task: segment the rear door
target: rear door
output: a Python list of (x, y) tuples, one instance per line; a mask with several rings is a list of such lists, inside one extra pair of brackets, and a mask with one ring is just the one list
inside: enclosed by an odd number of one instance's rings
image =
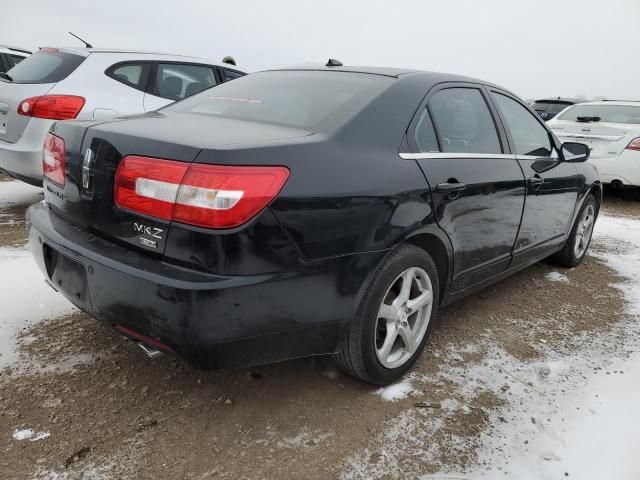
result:
[(516, 154), (527, 180), (527, 193), (522, 223), (514, 249), (514, 265), (538, 259), (550, 253), (563, 243), (570, 226), (578, 195), (579, 179), (575, 165), (561, 161), (550, 133), (539, 118), (515, 97), (505, 92), (492, 89), (491, 96), (503, 120), (512, 149)]
[(144, 97), (144, 105), (145, 111), (152, 111), (212, 87), (221, 82), (215, 68), (209, 65), (172, 62), (160, 62), (155, 64), (151, 74), (151, 81), (148, 89)]
[(409, 157), (417, 160), (429, 183), (438, 223), (447, 234), (454, 248), (454, 264), (452, 290), (461, 290), (503, 272), (511, 263), (511, 252), (517, 235), (523, 209), (525, 188), (523, 173), (515, 157), (509, 153), (505, 136), (498, 127), (482, 87), (470, 84), (455, 84), (440, 87), (430, 92), (427, 103), (415, 120), (407, 139), (416, 154)]

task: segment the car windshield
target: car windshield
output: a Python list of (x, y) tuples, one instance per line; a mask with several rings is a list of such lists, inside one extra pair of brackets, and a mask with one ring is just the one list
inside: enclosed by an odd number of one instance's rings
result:
[(350, 118), (393, 82), (392, 78), (379, 75), (333, 71), (297, 71), (268, 71), (245, 76), (220, 85), (163, 109), (169, 111), (194, 113), (243, 120), (276, 124), (313, 131), (327, 131), (338, 127)]
[(636, 106), (628, 105), (586, 105), (582, 104), (573, 106), (557, 118), (561, 120), (574, 121), (579, 121), (583, 118), (593, 121), (597, 121), (614, 123), (635, 124), (640, 124), (640, 105)]
[(52, 49), (43, 49), (28, 57), (10, 69), (7, 73), (14, 83), (53, 83), (61, 81), (77, 68), (82, 63), (86, 57)]
[(544, 111), (550, 113), (559, 113), (571, 104), (566, 103), (550, 102), (535, 102), (533, 105), (533, 109), (537, 111)]

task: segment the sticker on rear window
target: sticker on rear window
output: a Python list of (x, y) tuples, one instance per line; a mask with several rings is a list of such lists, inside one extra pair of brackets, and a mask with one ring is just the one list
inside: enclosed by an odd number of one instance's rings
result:
[(210, 96), (212, 97), (208, 97), (212, 100), (218, 100), (238, 102), (242, 103), (257, 104), (263, 103), (263, 100), (257, 99), (239, 97), (223, 96)]

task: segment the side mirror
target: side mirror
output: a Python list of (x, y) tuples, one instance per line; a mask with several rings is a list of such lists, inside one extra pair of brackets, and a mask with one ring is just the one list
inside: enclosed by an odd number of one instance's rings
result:
[(562, 144), (561, 148), (563, 160), (567, 162), (582, 162), (586, 161), (589, 157), (590, 153), (590, 148), (586, 145), (581, 143), (571, 142), (567, 142)]

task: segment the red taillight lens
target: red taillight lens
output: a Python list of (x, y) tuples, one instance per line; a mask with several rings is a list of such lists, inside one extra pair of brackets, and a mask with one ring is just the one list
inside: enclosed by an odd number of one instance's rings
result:
[(630, 143), (626, 148), (626, 149), (640, 151), (640, 137), (633, 139)]
[(142, 157), (131, 156), (123, 159), (116, 172), (115, 191), (115, 200), (117, 206), (139, 213), (155, 217), (208, 228), (233, 228), (247, 222), (263, 209), (278, 194), (288, 177), (289, 171), (286, 167), (240, 166), (226, 166), (194, 164)]
[(48, 133), (45, 140), (43, 151), (43, 172), (46, 177), (57, 184), (63, 186), (65, 183), (65, 144), (63, 139), (52, 134)]
[(75, 119), (85, 104), (85, 100), (82, 96), (64, 95), (44, 95), (46, 96), (31, 97), (24, 100), (19, 104), (17, 112), (21, 115), (47, 119), (62, 120)]

